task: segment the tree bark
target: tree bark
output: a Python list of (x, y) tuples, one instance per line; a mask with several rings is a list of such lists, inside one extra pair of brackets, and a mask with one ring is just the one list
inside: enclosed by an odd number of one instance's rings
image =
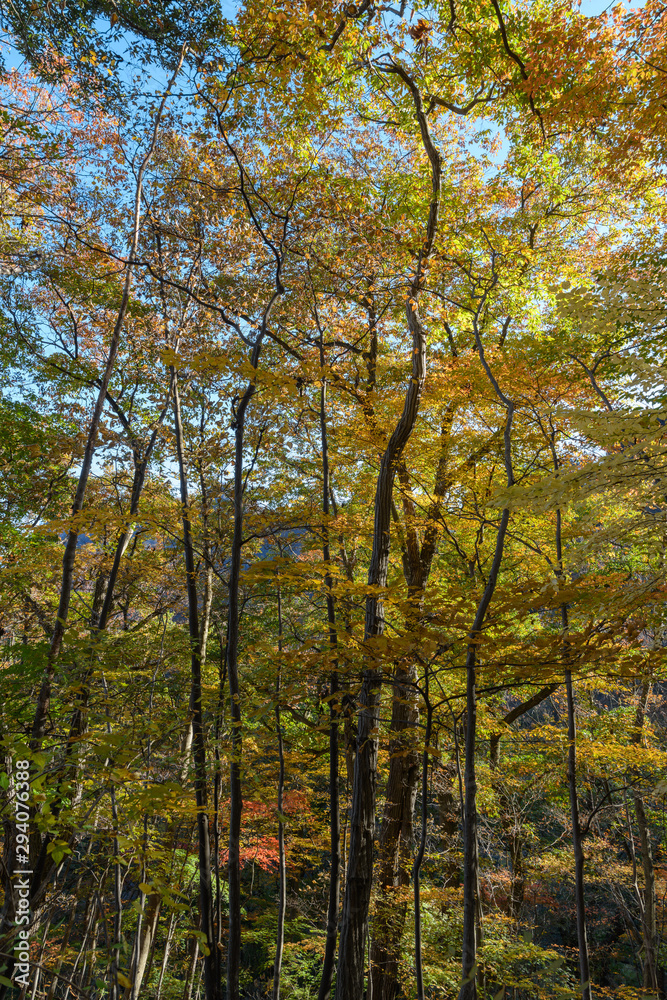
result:
[[(339, 751), (339, 710), (338, 699), (339, 687), (337, 659), (334, 659), (330, 677), (329, 724), (329, 798), (330, 820), (330, 864), (325, 953), (317, 1000), (328, 1000), (331, 990), (334, 967), (340, 897), (340, 867), (341, 859), (340, 840)], [(320, 427), (322, 458), (322, 511), (324, 516), (322, 553), (325, 569), (324, 581), (326, 590), (327, 618), (329, 645), (332, 655), (336, 655), (338, 643), (332, 576), (330, 570), (331, 557), (329, 539), (328, 519), (330, 512), (330, 480), (326, 410), (326, 380), (323, 376), (320, 394)], [(321, 368), (325, 363), (322, 330), (320, 329), (319, 347)]]
[(141, 988), (146, 971), (157, 928), (161, 906), (161, 893), (150, 893), (146, 898), (144, 915), (141, 924), (140, 932), (138, 936), (136, 958), (134, 966), (130, 995), (133, 999), (141, 996)]
[[(382, 635), (384, 628), (384, 610), (382, 597), (372, 594), (366, 600), (365, 635), (367, 665), (364, 671), (361, 691), (351, 817), (351, 832), (345, 896), (339, 950), (336, 1000), (363, 995), (365, 945), (368, 931), (368, 917), (373, 870), (373, 851), (379, 712), (379, 693), (381, 674), (373, 641)], [(402, 416), (383, 456), (376, 490), (373, 548), (367, 583), (377, 589), (386, 588), (389, 551), (389, 530), (391, 511), (391, 497), (397, 462), (414, 426), (423, 387), (425, 360), (425, 338), (417, 312), (408, 304), (408, 316), (413, 335), (413, 377), (407, 392)]]
[[(241, 932), (240, 855), (241, 820), (243, 807), (241, 777), (242, 741), (240, 696), (238, 670), (239, 624), (239, 603), (241, 556), (243, 540), (243, 474), (245, 411), (255, 391), (255, 383), (250, 382), (236, 412), (235, 425), (234, 503), (234, 521), (230, 560), (228, 621), (227, 626), (226, 663), (230, 702), (231, 728), (229, 839), (228, 854), (229, 919), (227, 947), (227, 1000), (239, 1000), (239, 987)], [(251, 363), (257, 368), (261, 346), (261, 340), (255, 346)]]
[[(644, 878), (644, 891), (642, 895), (642, 932), (644, 953), (643, 960), (643, 988), (659, 997), (658, 964), (659, 936), (657, 923), (656, 884), (650, 828), (647, 820), (643, 798), (636, 787), (633, 791), (633, 801), (640, 838), (641, 861)], [(636, 745), (642, 744), (646, 709), (650, 688), (649, 681), (645, 680), (642, 685), (642, 689), (636, 713), (636, 726), (633, 741)]]
[(181, 498), (183, 538), (188, 606), (188, 620), (191, 655), (191, 677), (190, 710), (192, 721), (192, 745), (197, 813), (200, 912), (201, 928), (206, 940), (208, 954), (204, 953), (204, 976), (206, 1000), (217, 1000), (220, 994), (218, 956), (214, 928), (207, 790), (206, 752), (202, 702), (202, 663), (195, 561), (191, 524), (177, 373), (172, 368), (174, 420)]
[(282, 663), (282, 638), (283, 634), (282, 619), (282, 605), (280, 583), (278, 583), (278, 641), (279, 661), (276, 675), (275, 708), (276, 732), (278, 748), (279, 770), (277, 796), (278, 826), (279, 882), (278, 922), (276, 940), (272, 1000), (280, 1000), (280, 983), (284, 942), (284, 930), (286, 906), (286, 869), (284, 821), (283, 821), (285, 769), (284, 749), (280, 707)]
[(389, 747), (390, 763), (380, 839), (377, 879), (379, 895), (373, 926), (373, 939), (371, 949), (372, 993), (374, 1000), (395, 1000), (399, 987), (399, 971), (400, 943), (407, 913), (408, 897), (406, 891), (410, 881), (410, 856), (412, 848), (412, 827), (419, 775), (419, 765), (415, 742), (415, 728), (419, 720), (414, 688), (415, 672), (412, 664), (409, 670), (396, 668), (394, 679), (394, 695), (391, 724), (392, 736)]
[(425, 695), (427, 718), (424, 739), (424, 748), (422, 760), (421, 817), (420, 843), (413, 867), (414, 897), (415, 957), (417, 996), (417, 1000), (425, 1000), (423, 974), (421, 924), (420, 891), (420, 873), (426, 848), (428, 793), (428, 769), (433, 710), (429, 697), (428, 670), (427, 666), (425, 680)]
[[(585, 906), (583, 836), (579, 816), (578, 797), (576, 781), (576, 729), (574, 700), (571, 671), (566, 668), (565, 675), (567, 699), (568, 735), (568, 763), (567, 772), (572, 828), (572, 835), (575, 869), (575, 893), (577, 933), (579, 953), (579, 965), (582, 1000), (592, 1000)], [(564, 604), (562, 612), (564, 631), (568, 626), (567, 608)]]
[[(372, 993), (374, 1000), (395, 1000), (399, 990), (399, 969), (400, 947), (407, 911), (407, 897), (405, 890), (410, 881), (413, 819), (419, 776), (419, 762), (415, 742), (419, 713), (416, 691), (416, 662), (407, 663), (400, 661), (394, 671), (389, 772), (379, 847), (378, 896), (371, 949)], [(443, 414), (440, 439), (440, 453), (435, 474), (433, 500), (428, 511), (428, 522), (421, 541), (415, 525), (418, 513), (410, 496), (409, 475), (403, 464), (399, 464), (398, 473), (402, 488), (405, 528), (401, 539), (404, 574), (408, 589), (409, 610), (406, 622), (406, 633), (414, 637), (419, 635), (422, 622), (424, 596), (440, 535), (441, 502), (450, 486), (491, 449), (498, 435), (494, 434), (462, 462), (455, 472), (449, 469), (450, 436), (456, 409), (449, 403)]]
[(635, 789), (633, 797), (640, 838), (641, 855), (644, 880), (642, 930), (644, 950), (643, 963), (643, 987), (658, 996), (658, 956), (659, 938), (657, 922), (655, 875), (650, 830), (647, 820), (642, 796)]
[[(570, 653), (567, 636), (569, 629), (569, 613), (567, 603), (562, 603), (561, 608), (562, 640), (567, 703), (568, 741), (567, 774), (572, 830), (574, 861), (576, 919), (579, 960), (580, 983), (582, 1000), (592, 1000), (589, 954), (588, 949), (585, 905), (583, 832), (580, 821), (576, 775), (576, 725), (574, 695), (570, 665)], [(560, 507), (556, 512), (556, 550), (557, 564), (556, 575), (559, 583), (563, 580), (564, 570), (562, 543), (562, 520)], [(555, 447), (554, 433), (551, 434), (550, 445), (556, 474), (558, 474), (559, 462)]]
[[(239, 984), (241, 937), (240, 852), (241, 821), (243, 804), (241, 778), (242, 738), (242, 725), (238, 668), (239, 649), (240, 589), (241, 560), (243, 541), (244, 448), (246, 411), (256, 391), (256, 383), (253, 379), (248, 383), (235, 412), (234, 424), (235, 434), (233, 531), (230, 556), (229, 591), (226, 655), (227, 678), (229, 689), (232, 738), (232, 751), (230, 757), (230, 799), (228, 861), (229, 905), (229, 924), (227, 948), (227, 1000), (239, 1000)], [(250, 364), (255, 370), (258, 366), (271, 307), (284, 290), (280, 278), (280, 266), (276, 271), (276, 290), (267, 306), (250, 355)]]
[[(464, 824), (464, 902), (462, 960), (462, 981), (458, 1000), (477, 1000), (477, 953), (480, 921), (478, 889), (479, 880), (476, 793), (476, 742), (477, 696), (476, 684), (477, 650), (488, 609), (494, 594), (503, 557), (510, 512), (506, 507), (502, 512), (496, 535), (495, 551), (485, 589), (479, 603), (469, 636), (466, 660), (466, 714), (464, 779), (465, 783)], [(503, 435), (504, 445), (504, 464), (508, 487), (514, 484), (512, 456), (512, 426), (515, 407), (501, 389), (487, 362), (479, 328), (479, 321), (489, 293), (496, 284), (495, 256), (492, 252), (492, 280), (479, 300), (479, 304), (473, 318), (473, 328), (480, 361), (497, 397), (506, 410), (506, 418)]]
[(156, 991), (155, 1000), (160, 1000), (161, 993), (164, 976), (168, 963), (176, 920), (176, 914), (171, 913), (164, 949)]
[(196, 976), (196, 966), (199, 950), (199, 940), (193, 937), (190, 944), (190, 959), (188, 965), (184, 987), (183, 1000), (191, 1000), (193, 990)]
[(366, 940), (368, 935), (368, 919), (373, 873), (376, 780), (381, 672), (375, 642), (384, 632), (384, 610), (382, 590), (386, 587), (389, 555), (392, 494), (397, 464), (414, 427), (420, 404), (425, 376), (426, 340), (419, 313), (419, 297), (426, 280), (426, 268), (437, 230), (440, 198), (441, 158), (431, 139), (419, 89), (403, 68), (393, 63), (388, 71), (397, 73), (409, 89), (413, 100), (424, 146), (431, 164), (432, 194), (426, 234), (406, 304), (408, 327), (412, 335), (412, 376), (407, 390), (402, 414), (382, 456), (375, 494), (372, 551), (367, 583), (375, 590), (366, 599), (365, 632), (366, 660), (361, 689), (352, 801), (350, 842), (337, 971), (336, 1000), (348, 1000), (363, 997)]

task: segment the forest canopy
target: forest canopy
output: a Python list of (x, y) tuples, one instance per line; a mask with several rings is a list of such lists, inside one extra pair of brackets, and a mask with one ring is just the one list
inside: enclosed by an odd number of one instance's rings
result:
[(193, 3), (188, 0), (0, 0), (0, 809), (2, 816), (0, 1000), (546, 1000), (667, 998), (667, 618), (667, 7), (659, 0), (585, 17), (575, 0), (443, 0), (439, 2), (296, 0)]

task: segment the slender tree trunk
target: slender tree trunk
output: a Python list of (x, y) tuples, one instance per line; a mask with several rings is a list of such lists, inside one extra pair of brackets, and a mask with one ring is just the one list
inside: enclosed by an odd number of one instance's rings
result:
[(477, 996), (476, 982), (477, 966), (477, 934), (476, 930), (478, 867), (477, 815), (476, 806), (476, 714), (477, 708), (475, 651), (469, 648), (466, 666), (466, 714), (464, 779), (465, 793), (463, 837), (464, 843), (464, 904), (462, 956), (463, 978), (458, 1000), (474, 1000)]
[[(153, 948), (159, 917), (162, 897), (159, 891), (146, 895), (142, 889), (139, 899), (140, 907), (137, 920), (131, 967), (132, 971), (131, 983), (125, 994), (130, 1000), (135, 1000), (140, 995), (142, 983)], [(153, 716), (154, 687), (157, 673), (162, 664), (164, 652), (164, 644), (167, 622), (165, 617), (159, 654), (153, 674), (149, 702), (148, 728), (149, 732), (146, 754), (146, 773), (150, 776), (152, 763), (151, 757), (152, 743), (150, 734)], [(147, 883), (146, 861), (148, 842), (148, 815), (144, 814), (144, 825), (142, 874), (141, 883)], [(171, 825), (172, 845), (175, 841), (173, 825)]]
[[(375, 817), (375, 802), (381, 672), (374, 642), (384, 631), (384, 609), (382, 599), (374, 594), (366, 599), (365, 637), (367, 661), (360, 694), (360, 709), (354, 775), (349, 856), (339, 950), (336, 998), (340, 1000), (363, 994), (364, 958), (368, 928), (368, 918), (373, 870), (373, 848)], [(407, 394), (403, 414), (383, 456), (375, 497), (375, 520), (372, 555), (368, 578), (369, 586), (379, 589), (386, 587), (389, 551), (389, 530), (391, 511), (391, 499), (396, 463), (413, 428), (417, 413), (424, 379), (425, 338), (415, 309), (410, 317), (413, 334), (413, 376)]]
[[(234, 507), (234, 522), (230, 561), (228, 618), (226, 652), (227, 679), (229, 688), (231, 727), (229, 838), (228, 847), (228, 873), (229, 907), (227, 951), (227, 1000), (239, 1000), (239, 987), (241, 932), (240, 848), (241, 819), (243, 806), (241, 778), (242, 743), (240, 692), (238, 670), (239, 626), (239, 599), (243, 525), (243, 472), (245, 411), (255, 391), (255, 384), (250, 383), (236, 412), (235, 425)], [(253, 360), (256, 369), (259, 352), (256, 345)]]
[(150, 893), (146, 898), (144, 909), (145, 913), (142, 919), (140, 928), (138, 927), (137, 941), (130, 995), (134, 999), (140, 996), (143, 980), (145, 975), (157, 928), (161, 906), (161, 897), (159, 893)]
[[(419, 777), (419, 762), (416, 744), (416, 735), (419, 716), (416, 694), (416, 670), (413, 652), (405, 659), (401, 659), (395, 664), (392, 691), (392, 709), (389, 748), (390, 763), (379, 843), (379, 858), (377, 874), (378, 893), (370, 953), (370, 972), (373, 997), (377, 1000), (394, 1000), (399, 990), (400, 943), (407, 913), (412, 853), (413, 818)], [(406, 617), (405, 633), (416, 643), (423, 604), (423, 586), (429, 570), (423, 567), (417, 533), (412, 523), (415, 512), (409, 497), (408, 473), (400, 463), (398, 473), (404, 487), (403, 502), (406, 518), (406, 539), (401, 531), (401, 542), (404, 573), (408, 587), (409, 612)], [(394, 519), (398, 524), (398, 514), (393, 510)]]
[[(564, 602), (561, 606), (562, 639), (567, 703), (568, 741), (567, 776), (571, 818), (575, 876), (575, 899), (580, 979), (582, 1000), (592, 1000), (590, 968), (587, 935), (585, 903), (583, 833), (580, 821), (576, 775), (576, 722), (572, 675), (569, 665), (570, 656), (568, 643), (569, 619), (568, 605)], [(556, 575), (559, 582), (563, 579), (564, 569), (562, 545), (562, 521), (560, 507), (556, 512), (556, 546), (557, 566)], [(550, 444), (556, 474), (558, 474), (559, 463), (555, 447), (554, 434), (552, 433)]]
[[(109, 344), (106, 362), (98, 384), (98, 393), (89, 424), (83, 457), (71, 510), (72, 524), (69, 530), (63, 556), (58, 608), (49, 646), (44, 674), (36, 702), (30, 737), (31, 750), (36, 751), (41, 747), (49, 714), (54, 676), (65, 633), (73, 586), (76, 551), (79, 534), (77, 520), (83, 508), (104, 405), (115, 364), (130, 297), (130, 289), (139, 240), (144, 175), (155, 148), (164, 107), (173, 85), (180, 72), (185, 53), (184, 49), (157, 110), (149, 145), (139, 165), (134, 199), (131, 240), (119, 306)], [(39, 896), (46, 877), (53, 872), (53, 866), (44, 863), (34, 868), (30, 889), (31, 904)], [(6, 978), (11, 977), (14, 963), (10, 942), (11, 926), (3, 920), (0, 926), (0, 952), (6, 949), (11, 956), (5, 971)], [(44, 852), (48, 843), (48, 837), (39, 843), (40, 834), (36, 831), (31, 837), (30, 854), (34, 856)], [(0, 983), (0, 1000), (4, 998), (8, 987)]]
[(33, 749), (38, 749), (43, 737), (50, 704), (52, 681), (56, 662), (61, 648), (68, 616), (72, 589), (75, 558), (78, 536), (77, 515), (82, 511), (103, 409), (115, 363), (130, 297), (130, 288), (139, 239), (144, 174), (155, 149), (163, 110), (168, 96), (181, 68), (184, 56), (183, 51), (157, 111), (149, 146), (142, 159), (138, 170), (134, 201), (132, 234), (120, 304), (111, 337), (105, 366), (98, 384), (98, 393), (88, 429), (87, 438), (71, 512), (73, 524), (69, 531), (63, 557), (59, 604), (47, 658), (45, 674), (38, 696), (32, 727), (31, 742)]
[(377, 879), (379, 893), (373, 927), (373, 939), (371, 947), (371, 969), (373, 1000), (394, 1000), (399, 990), (399, 971), (400, 943), (407, 913), (408, 899), (406, 892), (410, 879), (410, 859), (412, 847), (412, 826), (419, 774), (419, 764), (415, 741), (416, 726), (418, 721), (414, 684), (416, 677), (414, 663), (406, 667), (397, 663), (394, 676), (391, 727), (392, 736), (389, 744), (390, 762), (380, 839)]
[(280, 707), (282, 663), (283, 632), (282, 621), (282, 605), (280, 584), (278, 582), (278, 639), (279, 661), (276, 676), (276, 700), (275, 711), (279, 766), (277, 797), (278, 825), (279, 881), (278, 918), (272, 1000), (280, 1000), (280, 982), (284, 942), (284, 930), (286, 906), (286, 874), (285, 835), (283, 817), (283, 804), (285, 773), (284, 749)]
[(218, 701), (215, 720), (214, 747), (215, 768), (214, 775), (214, 820), (213, 824), (214, 846), (214, 866), (216, 885), (215, 911), (217, 936), (216, 941), (218, 950), (222, 950), (222, 898), (220, 872), (220, 810), (222, 786), (222, 765), (220, 753), (220, 742), (224, 708), (224, 689), (226, 654), (222, 633), (219, 637), (220, 652), (219, 656)]
[[(415, 687), (416, 664), (398, 661), (394, 673), (389, 773), (380, 839), (377, 879), (378, 899), (374, 920), (371, 953), (372, 992), (374, 1000), (393, 1000), (398, 995), (400, 947), (407, 911), (407, 896), (404, 891), (411, 877), (413, 815), (419, 777), (419, 762), (414, 742), (419, 713)], [(436, 469), (432, 503), (429, 507), (427, 525), (421, 543), (416, 525), (419, 518), (414, 502), (411, 498), (409, 474), (401, 461), (398, 466), (406, 530), (401, 532), (402, 557), (410, 608), (406, 623), (406, 632), (417, 644), (422, 620), (424, 595), (440, 534), (441, 502), (455, 478), (448, 469), (450, 436), (456, 408), (451, 402), (445, 408), (441, 425), (440, 454)], [(461, 464), (458, 474), (470, 468), (491, 448), (498, 436), (497, 432)], [(369, 352), (369, 384), (373, 386), (375, 350)], [(366, 413), (369, 424), (374, 425), (374, 413), (369, 406)]]
[(156, 991), (155, 1000), (160, 1000), (161, 993), (164, 976), (168, 963), (176, 920), (176, 916), (173, 912), (170, 917), (162, 959)]
[[(340, 895), (340, 866), (341, 862), (339, 780), (339, 720), (340, 714), (338, 701), (339, 687), (337, 654), (338, 640), (332, 578), (330, 570), (331, 560), (328, 521), (330, 510), (330, 480), (326, 407), (326, 381), (323, 377), (320, 393), (320, 425), (322, 460), (322, 511), (324, 516), (322, 549), (325, 569), (324, 580), (326, 591), (327, 617), (330, 649), (334, 658), (330, 677), (329, 724), (329, 798), (330, 820), (330, 865), (325, 954), (317, 1000), (328, 1000), (330, 995), (334, 968)], [(321, 368), (325, 365), (323, 334), (320, 326), (319, 350)]]
[(218, 952), (214, 935), (210, 847), (208, 814), (206, 753), (202, 703), (202, 665), (195, 560), (192, 536), (178, 382), (176, 374), (172, 369), (173, 391), (174, 423), (178, 462), (181, 498), (183, 538), (185, 560), (189, 631), (191, 655), (191, 681), (190, 710), (192, 718), (192, 747), (195, 776), (195, 793), (197, 812), (200, 912), (201, 928), (206, 940), (208, 954), (204, 954), (204, 975), (206, 1000), (216, 1000), (219, 995)]
[(183, 1000), (191, 1000), (196, 976), (196, 967), (199, 950), (199, 940), (193, 937), (190, 947), (190, 960), (188, 966), (184, 988), (183, 996)]
[(44, 957), (47, 939), (52, 919), (52, 914), (50, 914), (46, 922), (42, 936), (38, 957), (38, 967), (34, 970), (31, 994), (31, 1000), (35, 1000), (41, 976)]
[(111, 798), (113, 827), (114, 831), (113, 846), (114, 855), (113, 872), (114, 915), (113, 924), (112, 957), (110, 971), (109, 994), (110, 1000), (118, 1000), (120, 991), (118, 981), (119, 962), (122, 939), (122, 873), (120, 861), (120, 849), (118, 839), (118, 816), (115, 792), (115, 787), (112, 785), (110, 794)]
[(425, 681), (425, 695), (427, 718), (424, 739), (424, 748), (422, 760), (421, 817), (420, 843), (413, 867), (414, 897), (415, 957), (417, 996), (417, 1000), (424, 1000), (425, 996), (424, 991), (422, 951), (420, 892), (420, 873), (425, 853), (427, 830), (428, 782), (428, 771), (433, 709), (429, 698), (428, 683), (428, 668), (427, 666)]
[[(241, 819), (243, 806), (241, 776), (242, 742), (242, 726), (238, 664), (239, 653), (240, 587), (241, 561), (243, 541), (243, 523), (245, 415), (256, 390), (256, 381), (250, 380), (239, 402), (234, 417), (235, 440), (233, 529), (230, 558), (226, 659), (227, 677), (229, 690), (232, 737), (232, 751), (230, 757), (230, 801), (228, 863), (229, 917), (227, 951), (227, 1000), (239, 1000), (239, 986), (241, 935), (240, 850)], [(267, 306), (250, 355), (250, 363), (253, 369), (257, 369), (272, 305), (284, 291), (280, 278), (280, 262), (275, 272), (276, 289)]]
[[(578, 797), (576, 781), (576, 729), (574, 700), (571, 670), (567, 669), (565, 675), (567, 699), (568, 737), (568, 765), (567, 772), (572, 828), (572, 834), (575, 868), (575, 893), (577, 933), (579, 952), (579, 963), (582, 1000), (592, 999), (585, 908), (583, 836), (579, 816)], [(567, 608), (563, 605), (563, 629), (567, 629)]]
[[(113, 898), (114, 904), (113, 927), (113, 935), (111, 943), (109, 970), (109, 1000), (117, 1000), (120, 995), (118, 976), (122, 938), (122, 897), (123, 879), (120, 858), (120, 846), (118, 838), (119, 822), (117, 803), (114, 783), (110, 789), (110, 795), (113, 831)], [(107, 700), (109, 700), (109, 691), (105, 675), (102, 673), (102, 682)], [(106, 729), (109, 736), (112, 731), (110, 721), (107, 717)], [(109, 757), (105, 762), (105, 769), (110, 764)]]
[(406, 305), (408, 326), (412, 335), (412, 375), (405, 399), (403, 412), (382, 456), (375, 495), (372, 552), (367, 582), (375, 591), (366, 598), (365, 634), (366, 662), (359, 700), (360, 706), (352, 801), (350, 844), (339, 948), (336, 990), (336, 1000), (349, 1000), (363, 997), (365, 958), (373, 869), (376, 782), (381, 671), (375, 643), (384, 631), (384, 607), (381, 592), (386, 587), (389, 555), (392, 494), (397, 464), (414, 427), (420, 403), (425, 376), (426, 339), (419, 314), (419, 296), (426, 279), (426, 263), (430, 255), (437, 230), (441, 179), (441, 158), (431, 139), (420, 93), (412, 78), (400, 66), (394, 69), (409, 89), (413, 100), (424, 146), (429, 157), (432, 173), (432, 196), (426, 234)]
[(644, 950), (643, 967), (643, 987), (658, 996), (658, 954), (659, 938), (657, 920), (655, 876), (651, 838), (642, 796), (635, 789), (633, 796), (635, 811), (640, 837), (641, 856), (644, 881), (642, 928)]
[[(507, 507), (502, 512), (496, 535), (495, 551), (484, 592), (479, 603), (469, 636), (466, 660), (466, 714), (464, 779), (465, 785), (464, 818), (464, 903), (462, 957), (462, 982), (458, 1000), (477, 1000), (477, 952), (479, 941), (480, 918), (478, 889), (479, 881), (478, 863), (476, 753), (477, 692), (476, 688), (477, 650), (488, 609), (494, 594), (503, 557), (510, 512)], [(480, 361), (497, 397), (507, 411), (504, 432), (504, 463), (508, 487), (514, 484), (512, 456), (512, 426), (515, 407), (501, 389), (487, 362), (479, 328), (479, 321), (488, 294), (495, 285), (495, 278), (480, 299), (473, 321), (473, 328)]]
[[(366, 599), (365, 637), (367, 661), (360, 694), (360, 709), (354, 775), (349, 856), (339, 950), (336, 1000), (363, 996), (365, 957), (373, 867), (373, 848), (375, 817), (375, 802), (381, 672), (374, 642), (384, 631), (384, 610), (382, 598), (373, 594)], [(417, 312), (408, 305), (408, 315), (413, 335), (413, 375), (407, 393), (402, 416), (383, 456), (376, 491), (373, 548), (368, 577), (369, 586), (379, 589), (386, 587), (389, 551), (389, 531), (391, 512), (391, 498), (397, 462), (414, 426), (423, 387), (425, 362), (425, 338)]]
[[(643, 797), (635, 787), (633, 791), (633, 801), (640, 839), (641, 860), (644, 879), (644, 891), (642, 895), (642, 932), (644, 953), (643, 960), (643, 988), (659, 997), (658, 964), (659, 936), (657, 923), (656, 884), (650, 828), (647, 820)], [(633, 742), (639, 746), (643, 741), (646, 707), (650, 690), (649, 680), (644, 680), (636, 714), (636, 724)]]

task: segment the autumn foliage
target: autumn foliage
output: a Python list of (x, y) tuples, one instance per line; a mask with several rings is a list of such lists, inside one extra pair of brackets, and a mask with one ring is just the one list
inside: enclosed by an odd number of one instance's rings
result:
[[(666, 997), (667, 473), (666, 8), (656, 0), (586, 18), (574, 2), (343, 3), (324, 1), (219, 3), (0, 3), (0, 473), (0, 807), (2, 814), (0, 1000), (178, 1000), (329, 1000), (641, 999)], [(29, 856), (29, 978), (19, 975), (17, 849)], [(16, 765), (30, 763), (27, 800)], [(16, 825), (16, 804), (25, 800), (30, 822)]]

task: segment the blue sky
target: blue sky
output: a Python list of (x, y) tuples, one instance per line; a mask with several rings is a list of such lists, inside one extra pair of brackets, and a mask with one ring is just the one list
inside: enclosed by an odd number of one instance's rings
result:
[[(589, 17), (597, 16), (604, 11), (615, 5), (616, 0), (587, 0), (582, 0), (581, 5), (581, 13)], [(627, 9), (637, 10), (644, 6), (646, 0), (625, 0), (624, 5)]]

